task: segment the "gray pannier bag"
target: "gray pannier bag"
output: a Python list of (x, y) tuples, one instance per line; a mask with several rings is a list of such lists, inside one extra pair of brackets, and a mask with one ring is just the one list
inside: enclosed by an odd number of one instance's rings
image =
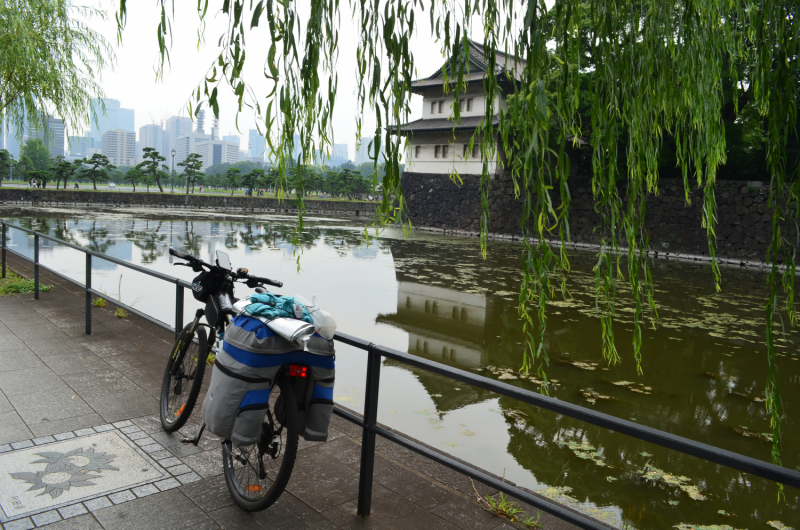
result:
[(251, 367), (237, 361), (222, 349), (217, 355), (208, 392), (203, 403), (202, 417), (209, 431), (231, 441), (236, 446), (256, 444), (261, 435), (261, 426), (268, 407), (271, 388), (280, 367)]
[(333, 341), (314, 334), (306, 344), (307, 351), (297, 351), (303, 347), (291, 343), (274, 332), (259, 318), (242, 314), (235, 317), (226, 331), (222, 345), (217, 354), (209, 390), (203, 404), (202, 415), (208, 429), (222, 438), (229, 439), (236, 446), (249, 445), (257, 442), (261, 434), (261, 427), (269, 402), (269, 394), (279, 370), (285, 365), (288, 369), (289, 381), (294, 389), (300, 411), (300, 432), (305, 439), (311, 441), (326, 441), (333, 408), (333, 390), (335, 373)]

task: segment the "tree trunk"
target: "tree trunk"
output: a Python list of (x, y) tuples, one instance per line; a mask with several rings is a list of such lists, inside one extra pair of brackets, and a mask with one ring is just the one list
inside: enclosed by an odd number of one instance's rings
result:
[(92, 181), (93, 183), (94, 190), (97, 191), (96, 182), (97, 181)]
[(164, 191), (160, 181), (160, 178), (157, 177), (156, 180), (156, 182), (161, 193)]
[(135, 186), (135, 182), (132, 182), (133, 190), (134, 194), (136, 191)]

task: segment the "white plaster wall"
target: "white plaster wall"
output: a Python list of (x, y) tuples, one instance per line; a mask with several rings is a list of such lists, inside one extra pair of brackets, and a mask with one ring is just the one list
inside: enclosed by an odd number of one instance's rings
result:
[[(445, 94), (440, 90), (433, 90), (426, 93), (423, 97), (422, 119), (454, 118), (454, 113), (453, 109), (455, 98), (453, 93)], [(462, 117), (482, 116), (485, 114), (487, 98), (484, 94), (482, 84), (474, 83), (470, 85), (465, 93), (459, 95), (459, 99), (464, 100), (460, 108), (460, 113)], [(506, 109), (505, 99), (495, 96), (495, 109), (502, 108)], [(467, 99), (473, 99), (473, 103), (471, 111), (467, 111)], [(431, 103), (436, 102), (436, 107), (435, 112), (431, 113)], [(443, 101), (441, 114), (438, 111), (438, 102)]]
[[(406, 171), (449, 175), (455, 171), (461, 174), (482, 174), (482, 166), (480, 151), (475, 158), (470, 151), (465, 159), (463, 155), (463, 146), (470, 143), (471, 132), (458, 133), (454, 136), (452, 132), (418, 134), (410, 138), (406, 155)], [(435, 158), (435, 145), (449, 145), (448, 158)], [(489, 172), (493, 175), (497, 173), (497, 153), (489, 163)], [(419, 157), (416, 156), (416, 146), (420, 147)]]

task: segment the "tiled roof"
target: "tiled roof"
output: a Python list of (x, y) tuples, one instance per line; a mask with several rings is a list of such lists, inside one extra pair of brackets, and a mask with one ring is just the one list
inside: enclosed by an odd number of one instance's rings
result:
[[(488, 66), (484, 54), (483, 45), (467, 39), (469, 73), (466, 73), (467, 68), (465, 68), (464, 81), (469, 82), (479, 81), (483, 79)], [(496, 50), (496, 62), (495, 73), (501, 81), (509, 75), (518, 79), (521, 71), (524, 67), (524, 63), (518, 58)], [(443, 71), (447, 68), (448, 72), (452, 71), (449, 75), (449, 81), (453, 81), (457, 76), (456, 68), (448, 68), (449, 64), (456, 65), (460, 52), (455, 51), (452, 61), (447, 61), (430, 77), (418, 80), (412, 82), (412, 90), (441, 85), (444, 83)]]
[[(399, 126), (400, 134), (403, 135), (416, 132), (424, 133), (426, 132), (472, 130), (484, 122), (484, 116), (474, 116), (472, 117), (462, 117), (460, 123), (456, 123), (454, 119), (443, 118), (431, 119), (420, 119)], [(499, 122), (499, 115), (495, 115), (492, 123), (496, 126)]]

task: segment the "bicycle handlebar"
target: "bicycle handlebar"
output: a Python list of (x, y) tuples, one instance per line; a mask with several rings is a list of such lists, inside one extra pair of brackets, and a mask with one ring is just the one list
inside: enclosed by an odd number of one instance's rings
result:
[[(206, 263), (198, 258), (170, 247), (168, 253), (180, 259), (185, 260), (194, 265), (202, 265), (207, 267), (210, 269), (221, 269), (220, 267)], [(279, 281), (247, 274), (241, 275), (237, 275), (234, 271), (229, 271), (231, 275), (234, 279), (246, 279), (280, 288), (284, 284)]]
[(266, 278), (248, 275), (248, 280), (254, 280), (257, 282), (269, 285), (280, 288), (283, 287), (283, 283), (279, 281)]

